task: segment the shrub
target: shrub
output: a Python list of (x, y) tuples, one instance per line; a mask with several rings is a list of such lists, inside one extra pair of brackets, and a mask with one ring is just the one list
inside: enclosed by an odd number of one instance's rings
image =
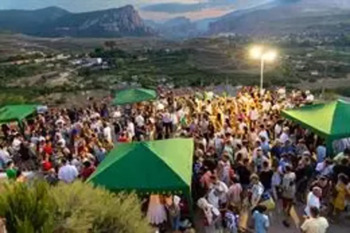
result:
[(52, 196), (57, 204), (58, 205), (59, 227), (56, 231), (62, 233), (78, 232), (82, 233), (86, 232), (107, 233), (145, 233), (152, 232), (147, 222), (142, 215), (140, 202), (137, 196), (133, 194), (129, 195), (121, 193), (122, 194), (115, 194), (100, 188), (95, 188), (91, 185), (85, 183), (77, 182), (71, 185), (61, 184), (51, 190)]
[(32, 233), (36, 232), (41, 233), (53, 232), (54, 226), (54, 219), (55, 203), (53, 203), (49, 193), (49, 186), (42, 182), (36, 183), (33, 188), (21, 183), (1, 184), (4, 185), (0, 198), (0, 216), (6, 218), (6, 227), (8, 232), (27, 233)]
[(16, 183), (6, 184), (2, 187), (2, 194), (0, 197), (0, 216), (6, 218), (6, 227), (9, 232), (26, 233), (118, 233), (151, 233), (152, 229), (142, 214), (140, 201), (135, 194), (115, 194), (103, 189), (94, 187), (89, 184), (78, 182), (69, 185), (63, 184), (53, 187), (48, 186), (45, 182), (40, 181), (36, 181), (30, 185)]

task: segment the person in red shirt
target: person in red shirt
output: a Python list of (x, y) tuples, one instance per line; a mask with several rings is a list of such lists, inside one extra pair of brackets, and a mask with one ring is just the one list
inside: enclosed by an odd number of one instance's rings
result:
[(125, 132), (124, 132), (119, 136), (118, 141), (118, 142), (123, 143), (128, 142), (128, 138)]
[(42, 162), (42, 169), (44, 172), (48, 172), (52, 167), (52, 163), (49, 161), (50, 155), (46, 153), (44, 158)]
[(83, 163), (84, 166), (80, 174), (80, 176), (82, 179), (84, 181), (88, 179), (92, 173), (94, 173), (96, 169), (94, 165), (88, 160), (86, 159)]
[(51, 155), (53, 154), (53, 151), (52, 144), (50, 140), (46, 140), (46, 143), (43, 148), (43, 152), (46, 154)]
[(44, 172), (48, 172), (52, 167), (52, 165), (50, 161), (46, 160), (42, 162), (42, 168)]

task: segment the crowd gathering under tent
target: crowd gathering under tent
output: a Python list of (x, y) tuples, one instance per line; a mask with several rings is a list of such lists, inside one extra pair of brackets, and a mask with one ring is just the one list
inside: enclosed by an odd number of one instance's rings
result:
[[(3, 125), (0, 152), (0, 168), (7, 173), (8, 179), (17, 182), (26, 182), (22, 173), (31, 170), (40, 173), (49, 184), (54, 185), (60, 182), (69, 184), (78, 179), (103, 187), (113, 192), (135, 192), (146, 198), (147, 214), (150, 223), (161, 232), (176, 231), (186, 231), (195, 225), (199, 232), (214, 233), (225, 231), (235, 233), (251, 228), (256, 233), (267, 233), (273, 221), (281, 220), (268, 214), (278, 209), (283, 213), (283, 226), (291, 228), (290, 212), (293, 206), (303, 206), (307, 219), (299, 226), (308, 233), (309, 229), (325, 233), (330, 225), (323, 215), (335, 220), (345, 212), (350, 199), (350, 125), (350, 104), (341, 100), (323, 104), (314, 104), (314, 96), (309, 92), (276, 88), (262, 92), (257, 87), (241, 87), (235, 96), (219, 95), (201, 90), (189, 89), (179, 91), (160, 88), (156, 91), (140, 88), (117, 91), (114, 100), (89, 100), (84, 108), (51, 108), (43, 112), (36, 111), (36, 106), (29, 105), (5, 106), (0, 111), (0, 121)], [(201, 216), (199, 221), (188, 224), (192, 219), (184, 214), (183, 199), (187, 200), (188, 208)], [(344, 143), (341, 151), (333, 150), (331, 143), (341, 139)], [(21, 121), (23, 131), (9, 125), (10, 121)], [(248, 218), (253, 224), (247, 223)]]
[(27, 117), (35, 113), (36, 111), (36, 105), (7, 105), (0, 108), (0, 123), (8, 123), (14, 121), (19, 122), (26, 118)]
[(122, 90), (117, 92), (113, 101), (113, 104), (118, 105), (122, 105), (136, 103), (144, 101), (156, 100), (157, 95), (156, 91), (148, 89), (140, 88), (136, 88), (134, 89), (128, 89)]
[(135, 191), (140, 194), (146, 195), (155, 194), (184, 194), (190, 202), (191, 194), (192, 165), (193, 145), (193, 139), (170, 139), (145, 142), (138, 142), (121, 144), (111, 151), (106, 158), (97, 168), (94, 174), (90, 177), (88, 181), (106, 188), (112, 191)]
[(328, 152), (331, 156), (333, 153), (333, 142), (337, 140), (350, 137), (350, 103), (342, 100), (338, 100), (327, 103), (323, 103), (311, 105), (304, 106), (300, 108), (286, 110), (282, 111), (282, 115), (291, 120), (302, 125), (302, 126), (311, 130), (324, 139), (326, 143)]

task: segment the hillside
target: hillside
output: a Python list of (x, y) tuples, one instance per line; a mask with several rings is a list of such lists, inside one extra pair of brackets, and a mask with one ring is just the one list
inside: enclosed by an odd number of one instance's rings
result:
[(39, 26), (43, 25), (45, 23), (47, 24), (54, 23), (55, 20), (70, 13), (69, 12), (57, 7), (51, 7), (42, 9), (29, 11), (25, 10), (0, 10), (0, 29), (5, 31), (5, 30), (9, 31), (18, 32), (26, 34), (30, 34), (37, 31)]
[[(326, 0), (278, 0), (267, 4), (246, 10), (235, 11), (220, 18), (215, 22), (210, 24), (209, 34), (213, 35), (225, 32), (253, 35), (271, 35), (295, 33), (299, 33), (303, 32), (327, 34), (331, 32), (338, 33), (341, 31), (346, 32), (350, 32), (350, 21), (348, 16), (350, 12), (350, 4), (341, 0), (330, 1)], [(338, 28), (340, 30), (333, 30)]]
[(121, 8), (82, 13), (72, 13), (56, 7), (52, 7), (33, 11), (17, 10), (8, 10), (0, 11), (0, 30), (8, 30), (13, 32), (45, 37), (112, 37), (135, 36), (146, 36), (153, 35), (152, 30), (146, 26), (136, 10), (130, 5)]

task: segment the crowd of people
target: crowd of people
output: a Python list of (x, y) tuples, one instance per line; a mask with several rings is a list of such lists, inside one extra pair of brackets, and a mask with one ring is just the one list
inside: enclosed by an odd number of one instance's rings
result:
[[(292, 223), (290, 217), (291, 209), (299, 203), (305, 205), (304, 213), (306, 220), (300, 227), (303, 232), (310, 233), (314, 232), (323, 233), (329, 228), (325, 215), (335, 221), (346, 209), (350, 194), (350, 151), (347, 139), (339, 141), (334, 148), (340, 153), (333, 158), (329, 156), (323, 140), (310, 131), (282, 118), (280, 113), (283, 109), (297, 107), (313, 103), (315, 97), (308, 91), (304, 92), (296, 90), (289, 92), (282, 88), (262, 92), (256, 87), (242, 87), (234, 97), (218, 96), (210, 91), (201, 96), (192, 93), (178, 96), (171, 91), (159, 90), (159, 98), (155, 101), (119, 107), (111, 107), (107, 99), (99, 102), (89, 101), (88, 107), (67, 109), (59, 108), (49, 108), (47, 112), (38, 114), (34, 117), (23, 122), (22, 127), (14, 123), (2, 125), (2, 141), (0, 145), (0, 169), (6, 172), (8, 179), (25, 183), (24, 171), (40, 171), (48, 182), (53, 185), (60, 181), (67, 183), (71, 183), (78, 179), (86, 180), (95, 171), (96, 167), (118, 143), (125, 143), (134, 141), (157, 140), (178, 137), (189, 137), (194, 139), (195, 146), (192, 189), (193, 199), (205, 233), (214, 233), (224, 231), (235, 233), (251, 229), (258, 233), (267, 233), (271, 223), (270, 214), (275, 208), (282, 209), (285, 215), (283, 222), (285, 227), (291, 227)], [(187, 228), (189, 221), (184, 221), (186, 205), (180, 196), (166, 197), (153, 195), (149, 198), (147, 214), (151, 224), (159, 226), (169, 225), (175, 232)], [(242, 227), (242, 214), (248, 215), (250, 220), (247, 225)]]

